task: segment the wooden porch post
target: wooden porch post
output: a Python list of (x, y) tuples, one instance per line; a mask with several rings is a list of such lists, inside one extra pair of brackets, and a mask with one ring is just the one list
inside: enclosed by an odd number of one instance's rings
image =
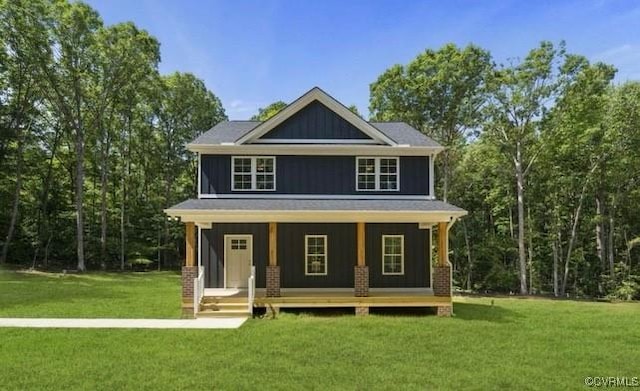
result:
[[(369, 286), (369, 270), (366, 264), (366, 254), (365, 250), (366, 246), (366, 226), (364, 222), (357, 222), (356, 227), (357, 255), (356, 264), (354, 271), (354, 295), (357, 297), (364, 297), (368, 296)], [(368, 313), (368, 307), (356, 307), (356, 314), (363, 315)]]
[(438, 225), (438, 266), (444, 266), (449, 264), (448, 255), (448, 223), (444, 222), (440, 222)]
[(192, 318), (194, 315), (194, 280), (197, 276), (198, 273), (196, 263), (195, 226), (195, 222), (185, 222), (185, 263), (182, 268), (182, 307), (183, 317), (188, 317)]
[[(451, 265), (449, 261), (448, 250), (448, 237), (449, 223), (445, 222), (438, 222), (438, 260), (437, 264), (433, 269), (433, 291), (435, 296), (442, 296), (451, 298), (452, 294), (452, 286)], [(452, 312), (452, 306), (450, 303), (447, 305), (442, 305), (437, 307), (437, 312), (438, 316), (451, 316)]]
[(277, 223), (271, 222), (269, 225), (269, 266), (277, 266)]
[(365, 223), (357, 223), (357, 266), (366, 266), (365, 255)]
[(185, 266), (195, 266), (195, 222), (186, 222), (185, 225), (186, 232), (185, 235), (186, 245), (185, 250), (186, 248), (186, 253)]
[(278, 266), (277, 255), (277, 222), (270, 222), (268, 228), (269, 242), (269, 255), (268, 264), (266, 270), (266, 293), (267, 297), (280, 297), (280, 266)]

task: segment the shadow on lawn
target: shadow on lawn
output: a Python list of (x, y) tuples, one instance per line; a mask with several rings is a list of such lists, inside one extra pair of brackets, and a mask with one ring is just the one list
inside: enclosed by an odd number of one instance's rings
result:
[(521, 315), (512, 310), (499, 306), (487, 304), (463, 303), (454, 303), (454, 314), (455, 318), (465, 320), (474, 321), (472, 320), (502, 323), (509, 323), (515, 321), (516, 318), (521, 317)]

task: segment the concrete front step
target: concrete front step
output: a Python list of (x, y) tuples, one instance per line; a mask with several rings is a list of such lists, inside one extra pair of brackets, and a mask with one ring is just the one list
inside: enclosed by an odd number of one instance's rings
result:
[(242, 310), (222, 310), (218, 311), (210, 310), (204, 310), (197, 313), (197, 318), (206, 318), (229, 317), (242, 317), (251, 315), (246, 308)]

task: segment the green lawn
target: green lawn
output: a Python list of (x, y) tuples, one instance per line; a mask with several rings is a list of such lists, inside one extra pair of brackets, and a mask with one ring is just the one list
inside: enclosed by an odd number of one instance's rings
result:
[[(284, 314), (274, 320), (251, 320), (238, 330), (170, 330), (0, 329), (0, 389), (104, 389), (232, 389), (479, 389), (585, 389), (583, 382), (586, 376), (640, 376), (640, 304), (615, 304), (527, 299), (457, 298), (454, 309), (456, 316), (448, 319), (432, 316), (398, 315), (374, 315), (364, 318), (349, 316), (319, 316)], [(179, 316), (179, 280), (176, 275), (161, 273), (135, 275), (99, 274), (55, 279), (48, 277), (6, 273), (0, 280), (0, 316)]]
[(53, 273), (26, 273), (0, 270), (0, 317), (65, 317), (104, 318), (108, 317), (121, 318), (177, 318), (181, 316), (180, 300), (181, 294), (180, 275), (174, 272), (124, 273), (97, 273), (64, 275)]

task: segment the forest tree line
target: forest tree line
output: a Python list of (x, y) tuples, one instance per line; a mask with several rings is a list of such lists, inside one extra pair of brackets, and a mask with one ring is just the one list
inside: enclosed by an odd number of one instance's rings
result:
[(10, 262), (33, 267), (124, 269), (134, 264), (156, 263), (158, 268), (179, 266), (184, 232), (178, 223), (168, 221), (163, 209), (193, 195), (195, 191), (195, 159), (184, 149), (184, 144), (227, 117), (220, 101), (201, 80), (189, 73), (159, 74), (160, 44), (154, 37), (129, 22), (106, 27), (95, 10), (81, 2), (30, 0), (0, 1), (0, 203), (1, 263)]
[[(631, 298), (639, 294), (640, 244), (640, 217), (636, 209), (640, 199), (640, 84), (636, 82), (614, 83), (616, 68), (567, 52), (564, 43), (543, 42), (524, 57), (498, 63), (488, 51), (472, 44), (462, 48), (450, 43), (436, 50), (427, 49), (407, 64), (391, 66), (370, 85), (370, 115), (373, 121), (403, 120), (448, 148), (437, 158), (437, 196), (470, 211), (452, 228), (451, 246), (455, 285), (464, 290), (599, 297)], [(183, 145), (227, 117), (219, 100), (196, 76), (186, 73), (159, 75), (160, 42), (130, 22), (105, 27), (96, 11), (83, 3), (62, 1), (0, 1), (0, 203), (1, 264), (8, 261), (25, 266), (123, 269), (139, 262), (159, 267), (178, 267), (181, 258), (184, 229), (161, 213), (164, 208), (196, 194), (195, 158)], [(287, 105), (282, 100), (260, 110), (252, 119), (265, 120)]]

